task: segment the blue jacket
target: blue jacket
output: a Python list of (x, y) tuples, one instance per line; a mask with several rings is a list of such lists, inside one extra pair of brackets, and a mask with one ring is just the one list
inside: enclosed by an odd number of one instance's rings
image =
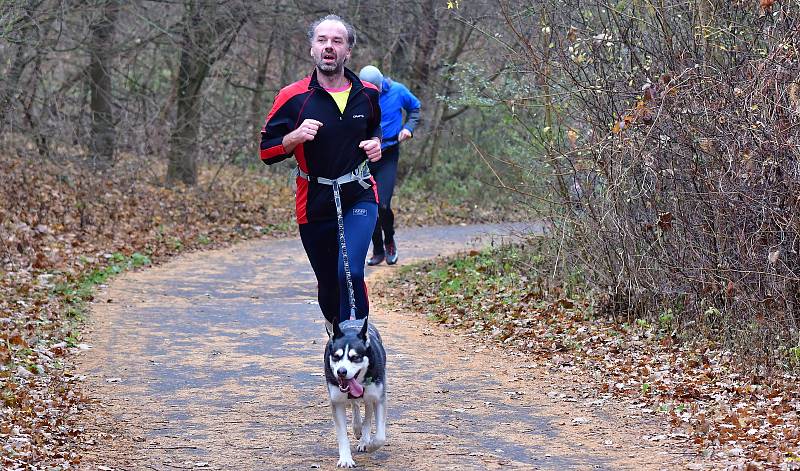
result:
[[(398, 144), (398, 134), (404, 128), (408, 129), (412, 134), (419, 121), (420, 109), (420, 101), (401, 83), (395, 82), (388, 78), (384, 78), (380, 95), (381, 127), (383, 136), (382, 149)], [(406, 110), (406, 121), (404, 125), (403, 121), (402, 110)]]

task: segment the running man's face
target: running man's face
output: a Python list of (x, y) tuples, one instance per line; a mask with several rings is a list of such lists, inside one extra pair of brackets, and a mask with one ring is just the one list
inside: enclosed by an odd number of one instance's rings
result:
[(330, 20), (326, 20), (319, 24), (315, 30), (311, 46), (311, 54), (314, 60), (316, 66), (320, 72), (326, 75), (337, 75), (343, 71), (345, 61), (349, 59), (350, 53), (347, 31), (344, 25), (338, 21)]

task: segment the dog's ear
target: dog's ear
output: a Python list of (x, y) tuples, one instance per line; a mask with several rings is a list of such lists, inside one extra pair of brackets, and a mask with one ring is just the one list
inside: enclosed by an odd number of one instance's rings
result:
[(338, 338), (343, 336), (343, 333), (340, 328), (338, 318), (333, 324), (333, 338)]
[(368, 319), (364, 318), (363, 322), (362, 327), (358, 335), (359, 338), (364, 341), (366, 346), (369, 347), (368, 325)]

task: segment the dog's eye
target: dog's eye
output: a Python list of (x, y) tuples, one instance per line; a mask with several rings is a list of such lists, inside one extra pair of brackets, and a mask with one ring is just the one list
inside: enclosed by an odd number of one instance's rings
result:
[(354, 362), (359, 362), (362, 360), (362, 356), (360, 355), (355, 355), (351, 356), (351, 361)]

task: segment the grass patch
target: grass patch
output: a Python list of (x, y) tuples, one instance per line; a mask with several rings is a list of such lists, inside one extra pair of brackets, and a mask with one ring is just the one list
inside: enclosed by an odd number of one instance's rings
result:
[[(528, 301), (541, 298), (544, 284), (537, 265), (541, 265), (541, 259), (514, 245), (477, 251), (443, 261), (435, 261), (416, 266), (403, 267), (398, 274), (400, 278), (407, 281), (415, 280), (416, 296), (410, 297), (420, 301), (417, 307), (428, 313), (430, 318), (443, 323), (468, 324), (481, 329), (491, 326), (498, 326), (507, 318), (512, 318), (522, 314), (517, 308)], [(532, 267), (532, 270), (519, 270), (522, 266)]]
[(65, 329), (67, 333), (63, 340), (70, 347), (76, 347), (80, 340), (79, 326), (85, 319), (87, 308), (87, 303), (93, 299), (97, 287), (106, 283), (111, 278), (128, 270), (144, 266), (150, 265), (151, 261), (148, 256), (137, 252), (127, 256), (118, 252), (107, 256), (106, 264), (93, 269), (73, 280), (69, 280), (58, 284), (53, 288), (52, 293), (61, 299), (64, 317), (68, 321)]

